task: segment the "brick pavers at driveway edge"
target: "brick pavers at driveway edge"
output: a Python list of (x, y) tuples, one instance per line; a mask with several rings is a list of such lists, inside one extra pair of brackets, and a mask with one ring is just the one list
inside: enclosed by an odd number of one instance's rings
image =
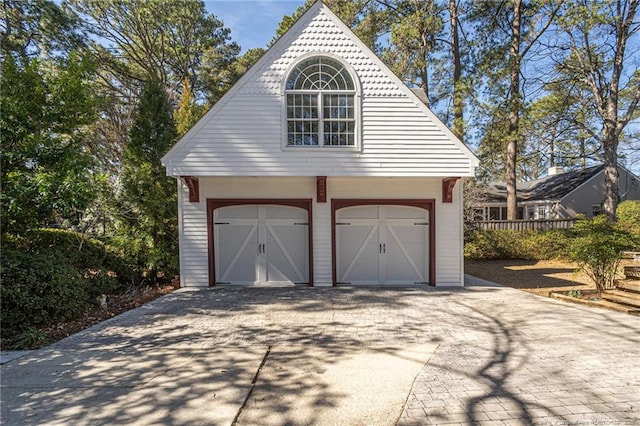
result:
[[(183, 289), (2, 366), (2, 424), (18, 424), (30, 410), (48, 423), (93, 423), (186, 424), (229, 424), (229, 415), (216, 421), (216, 409), (224, 399), (233, 412), (243, 399), (267, 348), (319, 348), (329, 356), (308, 356), (308, 367), (318, 374), (327, 363), (348, 363), (353, 355), (374, 348), (432, 345), (434, 352), (418, 374), (401, 413), (400, 424), (603, 424), (632, 424), (640, 422), (640, 373), (637, 360), (640, 340), (640, 319), (628, 315), (565, 304), (504, 287), (472, 286), (464, 289), (434, 288), (251, 288)], [(329, 399), (318, 387), (317, 409), (340, 402), (340, 398)], [(287, 386), (273, 388), (273, 396), (286, 397)], [(292, 418), (298, 406), (276, 405), (279, 410), (289, 410)], [(40, 382), (34, 378), (37, 365), (42, 365)], [(26, 380), (30, 387), (17, 387), (18, 380)], [(224, 394), (237, 389), (237, 394)]]
[(470, 276), (470, 292), (465, 301), (458, 301), (459, 306), (466, 307), (456, 317), (456, 324), (417, 378), (399, 424), (404, 425), (452, 424), (593, 425), (640, 425), (640, 318), (601, 309), (572, 305), (511, 289), (497, 287), (497, 293), (487, 293), (472, 284), (488, 284)]

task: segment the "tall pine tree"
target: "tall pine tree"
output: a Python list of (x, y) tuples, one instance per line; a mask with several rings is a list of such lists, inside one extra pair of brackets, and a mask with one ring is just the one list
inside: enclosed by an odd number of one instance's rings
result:
[(161, 271), (166, 277), (176, 272), (178, 266), (177, 213), (177, 194), (175, 181), (166, 175), (160, 160), (176, 140), (177, 134), (172, 114), (172, 109), (166, 92), (162, 84), (158, 79), (150, 78), (144, 85), (135, 111), (128, 144), (125, 148), (123, 163), (122, 190), (123, 203), (128, 207), (125, 223), (130, 237), (136, 236), (139, 243), (137, 247), (140, 258), (148, 269), (150, 278), (155, 280)]

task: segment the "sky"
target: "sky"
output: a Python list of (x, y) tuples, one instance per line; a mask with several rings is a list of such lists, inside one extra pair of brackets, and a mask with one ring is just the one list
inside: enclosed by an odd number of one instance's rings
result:
[(285, 15), (290, 15), (300, 6), (304, 5), (305, 0), (204, 0), (205, 6), (208, 11), (224, 22), (224, 26), (231, 30), (231, 39), (239, 44), (244, 52), (252, 48), (260, 47), (265, 48), (274, 37), (280, 22)]
[[(280, 22), (285, 15), (290, 15), (300, 6), (305, 5), (305, 0), (203, 0), (207, 11), (213, 14), (223, 22), (224, 26), (231, 30), (230, 38), (239, 44), (243, 53), (252, 48), (260, 47), (265, 49), (274, 36)], [(640, 153), (632, 151), (627, 152), (631, 161), (627, 164), (636, 175), (640, 175)], [(640, 129), (640, 124), (633, 123), (628, 126), (628, 130), (638, 131), (635, 129)]]

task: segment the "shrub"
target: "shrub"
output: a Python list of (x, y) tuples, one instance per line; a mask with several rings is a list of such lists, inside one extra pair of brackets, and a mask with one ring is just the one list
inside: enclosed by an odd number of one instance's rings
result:
[(506, 260), (511, 259), (534, 260), (540, 260), (560, 258), (567, 258), (569, 250), (570, 230), (526, 231), (498, 230), (475, 230), (467, 232), (464, 250), (465, 257), (472, 259), (485, 260)]
[(80, 234), (63, 230), (48, 229), (31, 231), (21, 237), (10, 235), (4, 235), (0, 272), (2, 279), (0, 286), (0, 318), (2, 322), (3, 337), (14, 337), (14, 342), (21, 340), (27, 341), (36, 339), (37, 335), (28, 332), (29, 326), (33, 328), (78, 317), (96, 301), (96, 296), (122, 293), (141, 282), (139, 270), (115, 250), (99, 241), (82, 238)]
[(31, 326), (40, 326), (52, 322), (66, 320), (80, 315), (90, 305), (86, 282), (77, 269), (72, 266), (64, 255), (60, 252), (38, 253), (31, 253), (26, 251), (11, 249), (4, 247), (0, 267), (0, 272), (2, 276), (2, 283), (0, 287), (2, 327), (14, 330), (24, 330)]
[(83, 276), (88, 278), (103, 277), (108, 273), (110, 278), (100, 278), (94, 282), (101, 285), (109, 282), (108, 289), (116, 283), (122, 289), (140, 282), (141, 270), (120, 251), (98, 240), (84, 238), (81, 234), (67, 230), (53, 229), (40, 229), (30, 231), (17, 243), (19, 247), (32, 252), (48, 252), (53, 251), (64, 253), (70, 264), (82, 272)]
[(634, 247), (634, 242), (631, 236), (619, 228), (604, 215), (600, 215), (591, 220), (587, 219), (579, 220), (575, 226), (576, 237), (571, 241), (571, 258), (578, 263), (578, 270), (585, 272), (594, 282), (599, 291), (614, 288), (614, 281), (621, 257), (620, 252)]
[(621, 227), (629, 232), (631, 232), (640, 237), (640, 200), (628, 200), (619, 204), (616, 212), (618, 223)]

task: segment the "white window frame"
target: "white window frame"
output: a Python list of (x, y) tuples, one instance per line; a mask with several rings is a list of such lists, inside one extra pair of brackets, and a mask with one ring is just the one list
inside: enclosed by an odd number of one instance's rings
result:
[[(361, 89), (360, 84), (353, 69), (341, 58), (335, 55), (322, 52), (314, 52), (302, 56), (292, 63), (285, 73), (283, 78), (281, 91), (282, 103), (282, 149), (286, 151), (302, 151), (306, 150), (327, 152), (330, 151), (352, 152), (361, 150)], [(354, 90), (286, 90), (286, 84), (292, 71), (301, 63), (316, 57), (325, 57), (341, 64), (353, 82)], [(317, 102), (318, 114), (318, 145), (288, 145), (288, 126), (289, 120), (287, 116), (287, 94), (314, 94), (318, 96)], [(324, 119), (323, 94), (347, 94), (353, 96), (354, 145), (324, 145)]]

